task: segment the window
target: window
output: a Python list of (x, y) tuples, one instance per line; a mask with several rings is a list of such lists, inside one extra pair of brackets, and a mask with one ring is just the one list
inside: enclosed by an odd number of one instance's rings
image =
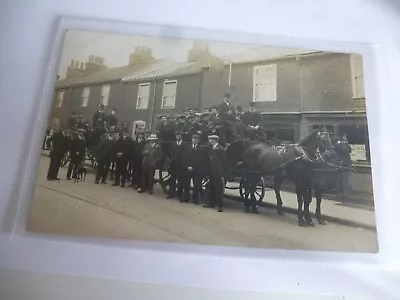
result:
[(59, 91), (58, 93), (57, 91), (56, 101), (57, 101), (56, 103), (57, 107), (62, 107), (63, 103), (64, 93), (64, 91)]
[(89, 87), (85, 87), (82, 91), (82, 107), (87, 107), (88, 105), (89, 99), (90, 89)]
[(163, 92), (162, 103), (161, 107), (164, 108), (171, 108), (175, 107), (176, 95), (177, 85), (177, 81), (175, 80), (171, 80), (173, 81), (165, 81), (164, 83)]
[(102, 86), (101, 99), (101, 105), (102, 103), (105, 107), (106, 106), (108, 105), (110, 89), (110, 85), (104, 85)]
[(253, 101), (256, 102), (272, 101), (276, 101), (277, 69), (276, 63), (272, 65), (268, 65), (256, 66), (253, 69)]
[(364, 87), (363, 69), (363, 65), (362, 56), (360, 55), (352, 55), (351, 54), (350, 59), (352, 82), (353, 94), (353, 98), (365, 98)]
[(352, 159), (355, 161), (365, 161), (370, 162), (370, 148), (368, 130), (367, 126), (363, 125), (358, 126), (354, 125), (352, 126), (339, 126), (339, 136), (343, 136), (345, 134), (352, 149)]
[(144, 84), (139, 84), (138, 91), (137, 103), (136, 108), (139, 109), (147, 109), (148, 107), (149, 98), (150, 94), (150, 83), (142, 83)]
[(290, 129), (278, 128), (276, 131), (276, 138), (284, 142), (294, 142), (295, 138), (295, 134), (294, 129)]

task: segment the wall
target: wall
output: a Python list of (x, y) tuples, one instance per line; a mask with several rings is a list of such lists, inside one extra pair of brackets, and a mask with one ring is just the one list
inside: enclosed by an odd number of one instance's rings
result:
[[(138, 82), (112, 82), (106, 84), (110, 84), (110, 91), (108, 104), (105, 109), (108, 114), (112, 108), (116, 108), (119, 121), (129, 125), (131, 129), (132, 121), (141, 120), (146, 121), (148, 129), (152, 119), (155, 121), (160, 114), (173, 114), (180, 113), (186, 108), (199, 108), (200, 104), (202, 73), (198, 73), (184, 76), (172, 77), (165, 79), (151, 80), (149, 100), (149, 104), (147, 109), (136, 109), (139, 83), (148, 83), (149, 80)], [(89, 101), (87, 107), (82, 107), (82, 92), (84, 87), (73, 87), (65, 89), (63, 106), (61, 108), (53, 107), (53, 112), (52, 117), (60, 118), (64, 125), (73, 111), (83, 114), (91, 125), (93, 115), (98, 108), (101, 97), (101, 92), (103, 84), (97, 84), (95, 85), (90, 85)], [(163, 85), (165, 80), (177, 80), (177, 87), (175, 108), (161, 109), (163, 90)]]
[(340, 111), (358, 109), (365, 110), (365, 99), (352, 99), (352, 86), (350, 62), (349, 54), (333, 53), (305, 56), (298, 59), (290, 58), (260, 62), (232, 65), (231, 88), (228, 87), (229, 67), (224, 68), (223, 73), (204, 71), (202, 94), (202, 109), (221, 103), (223, 98), (223, 93), (231, 89), (234, 95), (233, 104), (243, 106), (245, 109), (252, 100), (253, 94), (253, 67), (265, 64), (277, 64), (277, 101), (257, 103), (258, 108), (267, 112), (290, 112), (313, 111)]
[[(200, 108), (200, 102), (202, 77), (202, 73), (197, 73), (184, 76), (174, 77), (170, 77), (167, 79), (161, 79), (157, 80), (156, 93), (155, 92), (154, 111), (152, 112), (153, 118), (153, 122), (155, 122), (160, 114), (178, 114), (182, 113), (184, 109), (189, 108)], [(177, 80), (176, 102), (174, 108), (162, 108), (161, 106), (162, 102), (163, 86), (165, 80)]]
[(302, 79), (303, 111), (346, 111), (356, 109), (360, 109), (365, 110), (365, 99), (353, 99), (352, 86), (352, 78), (349, 54), (331, 53), (330, 54), (318, 55), (302, 57), (299, 62), (303, 74)]

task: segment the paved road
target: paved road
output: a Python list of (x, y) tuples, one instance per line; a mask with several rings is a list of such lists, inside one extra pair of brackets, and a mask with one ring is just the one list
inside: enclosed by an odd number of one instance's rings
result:
[(128, 188), (113, 187), (109, 184), (105, 185), (95, 185), (93, 175), (88, 173), (87, 181), (79, 184), (64, 180), (66, 169), (60, 171), (61, 182), (49, 182), (45, 179), (49, 159), (43, 156), (40, 163), (36, 189), (27, 225), (28, 231), (60, 234), (77, 235), (170, 242), (194, 243), (215, 245), (259, 247), (308, 250), (330, 250), (352, 252), (377, 252), (376, 234), (370, 231), (334, 224), (312, 228), (301, 228), (297, 226), (297, 219), (294, 215), (278, 216), (274, 210), (261, 209), (259, 215), (250, 215), (243, 213), (241, 204), (230, 200), (225, 200), (225, 211), (221, 213), (192, 204), (182, 204), (175, 200), (167, 200), (161, 190), (157, 186), (154, 195), (142, 195)]

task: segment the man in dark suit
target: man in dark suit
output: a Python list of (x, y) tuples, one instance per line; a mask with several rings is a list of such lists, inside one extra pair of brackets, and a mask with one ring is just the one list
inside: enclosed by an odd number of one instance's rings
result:
[(224, 142), (230, 143), (238, 139), (240, 137), (239, 136), (235, 128), (236, 117), (235, 116), (235, 111), (236, 111), (234, 107), (231, 103), (230, 100), (231, 100), (231, 96), (229, 93), (225, 93), (223, 103), (218, 106), (218, 114), (224, 128), (224, 136), (225, 134)]
[(98, 107), (98, 111), (95, 112), (93, 116), (93, 127), (96, 128), (104, 128), (104, 123), (106, 120), (106, 116), (104, 110), (104, 105), (100, 104)]
[(136, 140), (133, 142), (132, 161), (132, 175), (130, 188), (131, 187), (135, 188), (133, 189), (138, 189), (141, 184), (142, 180), (142, 170), (143, 152), (146, 142), (144, 136), (144, 132), (139, 132), (138, 131)]
[(102, 135), (105, 131), (105, 127), (106, 115), (104, 111), (104, 105), (100, 104), (98, 107), (98, 111), (97, 111), (94, 113), (92, 121), (93, 121), (93, 127), (95, 130), (96, 134), (96, 138), (99, 143)]
[(231, 96), (229, 93), (225, 93), (223, 102), (217, 108), (219, 116), (223, 118), (224, 119), (231, 119), (235, 112), (235, 108), (231, 103)]
[(176, 132), (176, 141), (171, 147), (171, 156), (170, 175), (171, 173), (170, 182), (170, 191), (166, 199), (175, 198), (177, 190), (177, 182), (178, 184), (178, 196), (182, 202), (183, 200), (183, 188), (184, 180), (183, 175), (184, 177), (183, 166), (183, 157), (186, 149), (186, 145), (183, 140), (183, 132)]
[(261, 115), (260, 113), (256, 111), (256, 103), (252, 102), (250, 104), (249, 110), (243, 114), (241, 120), (244, 126), (244, 130), (246, 135), (249, 139), (253, 139), (255, 138), (257, 134), (262, 135), (263, 133), (260, 126), (261, 122)]
[(115, 153), (115, 148), (117, 139), (117, 135), (114, 131), (110, 131), (112, 132), (106, 133), (102, 136), (98, 151), (98, 163), (96, 176), (95, 181), (97, 185), (101, 179), (101, 183), (106, 184), (106, 180), (108, 175), (112, 159)]
[(210, 188), (209, 203), (205, 207), (211, 208), (218, 207), (218, 212), (223, 212), (223, 198), (225, 182), (224, 181), (224, 175), (227, 162), (227, 159), (225, 151), (223, 147), (218, 144), (219, 138), (217, 135), (212, 135), (208, 137), (210, 145), (211, 145), (209, 166)]
[(86, 149), (85, 130), (82, 129), (78, 130), (78, 134), (79, 135), (72, 139), (70, 147), (70, 161), (67, 172), (67, 179), (71, 181), (71, 173), (73, 178), (76, 178), (77, 172), (79, 168), (84, 162), (84, 160), (86, 156)]
[(50, 162), (48, 170), (47, 178), (49, 181), (56, 180), (60, 180), (58, 177), (58, 173), (63, 159), (65, 155), (68, 150), (69, 145), (68, 140), (66, 136), (63, 132), (61, 128), (57, 126), (54, 128), (54, 132), (52, 136), (47, 140), (51, 145), (50, 158)]
[(67, 122), (67, 126), (72, 129), (73, 128), (77, 126), (78, 122), (77, 117), (77, 113), (74, 111), (68, 119)]
[(201, 193), (202, 189), (202, 181), (204, 173), (204, 164), (208, 163), (208, 160), (206, 160), (204, 155), (206, 152), (200, 144), (200, 135), (195, 132), (192, 136), (192, 142), (190, 146), (188, 145), (185, 154), (184, 152), (183, 166), (184, 164), (183, 173), (184, 184), (183, 189), (183, 202), (189, 202), (190, 194), (190, 184), (193, 179), (193, 203), (198, 204), (198, 198)]
[(117, 112), (117, 111), (114, 107), (111, 112), (111, 114), (106, 117), (106, 122), (109, 127), (116, 127), (118, 123)]
[(127, 135), (126, 128), (123, 128), (121, 132), (120, 137), (117, 142), (115, 148), (115, 158), (116, 162), (114, 183), (113, 186), (118, 186), (120, 185), (123, 189), (125, 186), (125, 182), (128, 176), (128, 165), (133, 148), (133, 140)]
[(154, 179), (156, 167), (160, 162), (162, 158), (162, 153), (160, 145), (157, 142), (158, 138), (155, 134), (151, 134), (148, 138), (148, 142), (145, 146), (143, 151), (142, 174), (142, 182), (138, 192), (142, 193), (146, 191), (150, 194), (153, 194)]

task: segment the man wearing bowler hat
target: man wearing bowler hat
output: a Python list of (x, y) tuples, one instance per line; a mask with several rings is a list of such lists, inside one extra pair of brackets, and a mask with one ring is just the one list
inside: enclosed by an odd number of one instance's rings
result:
[(218, 212), (223, 212), (223, 198), (225, 182), (224, 181), (224, 175), (227, 162), (226, 154), (224, 149), (219, 143), (219, 136), (215, 135), (209, 135), (208, 139), (211, 146), (210, 153), (209, 168), (210, 184), (209, 188), (210, 192), (209, 199), (209, 203), (205, 207), (211, 208), (218, 207)]

